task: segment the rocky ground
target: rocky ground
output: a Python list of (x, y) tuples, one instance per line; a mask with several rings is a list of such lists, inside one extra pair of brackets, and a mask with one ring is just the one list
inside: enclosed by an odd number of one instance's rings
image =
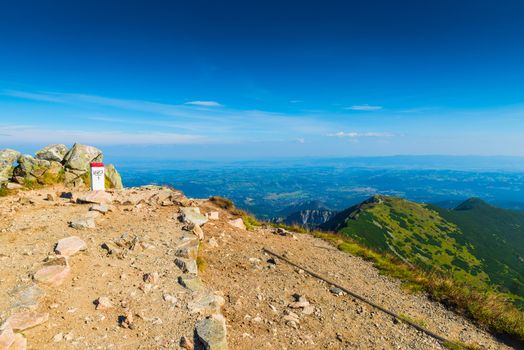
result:
[(508, 348), (463, 318), (430, 301), (423, 295), (408, 294), (395, 280), (379, 275), (369, 262), (337, 250), (325, 242), (306, 235), (279, 232), (269, 227), (246, 231), (238, 217), (206, 200), (188, 200), (180, 192), (156, 187), (122, 190), (107, 194), (73, 193), (60, 197), (64, 189), (56, 187), (35, 191), (24, 191), (0, 199), (0, 324), (0, 349), (143, 349), (199, 349), (443, 349), (442, 345), (430, 337), (336, 290), (306, 273), (264, 253), (261, 248), (267, 247), (398, 313), (424, 324), (430, 329), (451, 339), (475, 345), (482, 349), (504, 349)]

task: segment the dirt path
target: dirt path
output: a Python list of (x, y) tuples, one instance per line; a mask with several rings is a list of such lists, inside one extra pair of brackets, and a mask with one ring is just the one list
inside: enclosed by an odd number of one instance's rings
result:
[[(227, 323), (227, 339), (231, 349), (442, 349), (441, 345), (433, 339), (345, 295), (336, 295), (323, 283), (281, 261), (267, 262), (271, 258), (261, 250), (267, 247), (396, 312), (426, 323), (428, 328), (447, 337), (487, 349), (506, 349), (488, 334), (423, 296), (405, 293), (397, 282), (381, 275), (368, 262), (337, 250), (325, 242), (306, 235), (280, 236), (268, 228), (250, 232), (233, 227), (228, 221), (234, 217), (206, 201), (191, 202), (177, 193), (184, 206), (198, 205), (203, 213), (219, 211), (219, 218), (203, 224), (204, 238), (200, 243), (200, 252), (208, 266), (200, 273), (207, 296), (212, 296), (218, 307), (202, 311), (195, 303), (203, 292), (182, 286), (178, 278), (188, 275), (175, 262), (181, 256), (178, 248), (197, 238), (178, 218), (181, 204), (175, 200), (161, 199), (167, 194), (156, 188), (136, 190), (130, 189), (114, 194), (110, 212), (104, 214), (90, 212), (88, 204), (73, 204), (71, 200), (58, 198), (59, 189), (32, 191), (0, 199), (0, 322), (22, 310), (29, 310), (49, 316), (41, 324), (23, 331), (29, 349), (180, 349), (181, 336), (195, 342), (196, 326), (208, 314), (220, 312), (221, 299), (226, 301), (222, 311)], [(35, 282), (34, 273), (43, 267), (48, 256), (54, 256), (56, 241), (75, 235), (86, 243), (87, 249), (71, 256), (68, 261), (71, 271), (58, 287)], [(76, 219), (94, 217), (95, 228), (75, 229), (68, 222)], [(110, 306), (97, 308), (96, 300), (106, 296)], [(121, 247), (115, 247), (114, 241), (126, 243)], [(130, 315), (130, 327), (125, 317)]]
[[(432, 338), (346, 295), (339, 296), (330, 292), (330, 286), (283, 262), (269, 263), (270, 256), (262, 252), (262, 247), (267, 247), (297, 263), (321, 274), (333, 281), (395, 312), (423, 322), (430, 330), (454, 340), (488, 349), (504, 349), (508, 347), (497, 342), (492, 336), (422, 295), (409, 294), (400, 288), (400, 282), (381, 275), (369, 262), (339, 251), (326, 242), (307, 235), (297, 234), (293, 237), (276, 235), (272, 229), (262, 229), (252, 232), (231, 229), (224, 223), (213, 223), (214, 227), (206, 227), (206, 233), (214, 237), (220, 245), (214, 249), (205, 245), (204, 254), (208, 262), (208, 267), (203, 275), (204, 282), (224, 292), (227, 302), (224, 308), (224, 314), (230, 323), (230, 345), (236, 349), (339, 349), (442, 349), (441, 345)], [(292, 310), (288, 307), (295, 293), (304, 296), (316, 309), (311, 315), (305, 315), (299, 310)], [(284, 318), (286, 311), (293, 311), (300, 316), (297, 329), (286, 324)]]

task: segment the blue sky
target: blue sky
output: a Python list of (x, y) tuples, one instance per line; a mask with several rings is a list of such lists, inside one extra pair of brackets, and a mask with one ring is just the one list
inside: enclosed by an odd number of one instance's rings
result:
[(524, 155), (524, 3), (520, 1), (227, 1), (19, 1), (0, 4), (0, 147), (13, 147), (32, 152), (45, 144), (82, 142), (119, 150), (125, 154), (140, 150), (175, 158), (251, 158), (277, 156), (333, 156), (415, 154), (485, 155)]

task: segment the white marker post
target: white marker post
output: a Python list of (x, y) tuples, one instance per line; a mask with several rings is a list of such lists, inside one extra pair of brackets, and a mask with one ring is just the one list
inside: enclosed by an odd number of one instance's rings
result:
[(90, 163), (90, 173), (91, 191), (105, 191), (105, 171), (104, 164), (102, 163)]

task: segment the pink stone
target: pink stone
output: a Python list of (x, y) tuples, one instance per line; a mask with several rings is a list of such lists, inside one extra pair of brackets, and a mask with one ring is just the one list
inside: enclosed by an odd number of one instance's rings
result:
[(71, 256), (75, 254), (79, 251), (84, 250), (87, 248), (86, 244), (83, 240), (76, 236), (69, 236), (71, 237), (64, 238), (58, 241), (55, 250), (56, 253), (65, 256)]
[(244, 230), (246, 230), (246, 227), (242, 219), (243, 218), (236, 218), (238, 219), (230, 220), (228, 222), (229, 224), (234, 227)]
[(211, 220), (218, 220), (219, 218), (219, 212), (217, 211), (213, 211), (208, 213), (208, 218)]
[(34, 279), (39, 282), (53, 286), (58, 286), (62, 284), (69, 274), (71, 270), (70, 267), (61, 265), (49, 265), (51, 266), (46, 266), (39, 270), (34, 274)]
[(23, 335), (18, 333), (14, 335), (14, 341), (10, 347), (9, 346), (9, 350), (26, 350), (27, 348), (27, 340)]
[(25, 312), (20, 312), (8, 317), (7, 321), (13, 330), (18, 331), (22, 331), (39, 325), (47, 321), (49, 317), (49, 313)]
[(77, 200), (78, 203), (97, 204), (110, 204), (112, 201), (112, 196), (110, 193), (103, 191), (91, 191), (82, 196), (79, 196)]
[(14, 343), (15, 339), (15, 335), (10, 325), (7, 322), (0, 326), (0, 350), (5, 350), (9, 349), (12, 344)]

